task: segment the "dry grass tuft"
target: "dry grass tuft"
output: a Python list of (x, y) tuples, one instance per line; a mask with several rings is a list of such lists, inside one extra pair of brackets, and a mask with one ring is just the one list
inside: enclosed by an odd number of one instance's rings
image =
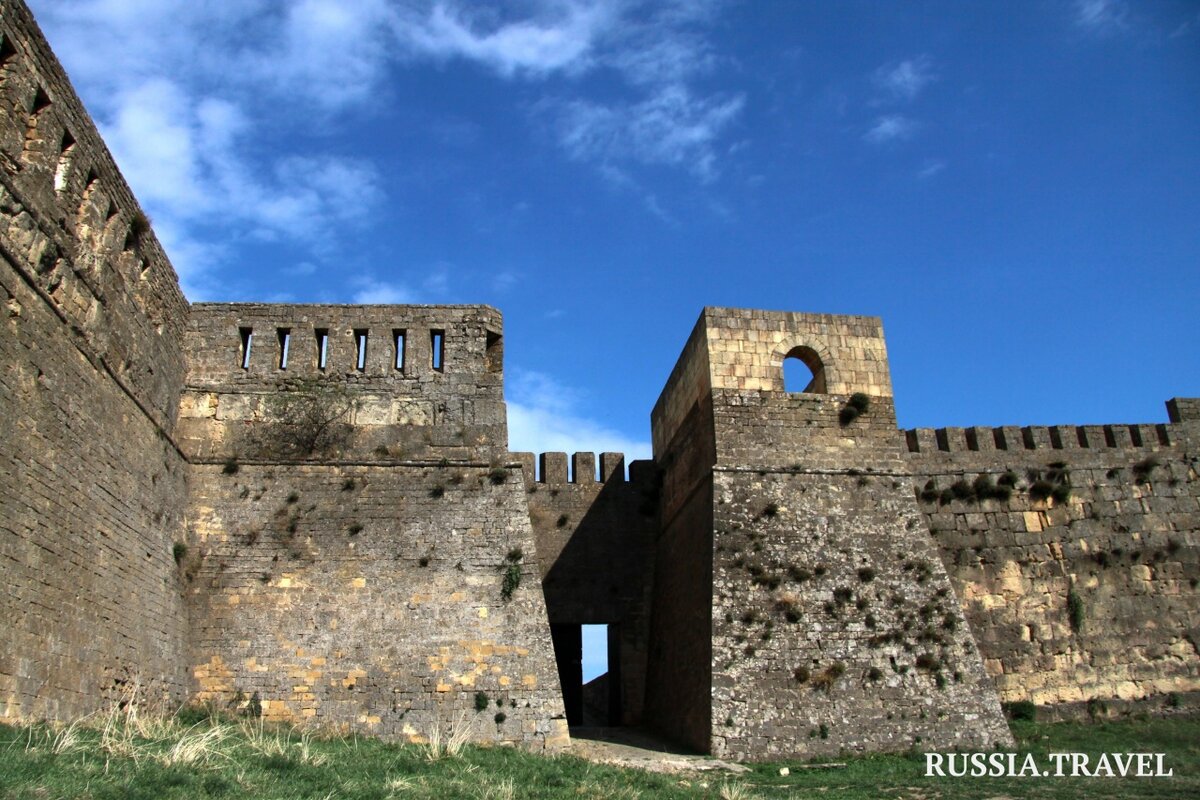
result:
[(157, 758), (164, 766), (181, 765), (206, 765), (218, 759), (230, 759), (229, 754), (220, 748), (232, 731), (225, 726), (214, 724), (205, 728), (201, 727), (207, 723), (198, 723), (183, 732), (169, 749)]
[(719, 795), (722, 800), (756, 800), (756, 796), (743, 784), (735, 783), (724, 783), (720, 786)]
[(471, 723), (465, 712), (461, 712), (452, 723), (448, 732), (444, 734), (441, 728), (440, 720), (435, 720), (429, 736), (429, 742), (425, 755), (427, 760), (432, 762), (447, 758), (457, 757), (471, 737)]

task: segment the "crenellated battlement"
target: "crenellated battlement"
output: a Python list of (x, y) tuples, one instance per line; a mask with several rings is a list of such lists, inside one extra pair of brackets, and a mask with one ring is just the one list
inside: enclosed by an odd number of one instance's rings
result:
[(343, 456), (395, 459), (489, 459), (497, 456), (507, 439), (503, 386), (503, 327), (500, 312), (485, 305), (370, 305), (193, 304), (188, 322), (186, 387), (181, 410), (181, 439), (190, 455), (203, 458), (272, 457), (270, 426), (296, 423), (281, 407), (280, 397), (310, 396), (313, 402), (339, 400), (347, 405), (337, 424), (349, 427)]
[[(517, 452), (508, 454), (509, 462), (520, 464), (551, 626), (609, 625), (612, 656), (610, 678), (620, 699), (618, 711), (610, 711), (612, 723), (633, 724), (641, 721), (649, 643), (650, 595), (654, 572), (659, 490), (657, 465), (649, 460), (626, 461), (624, 454), (584, 452), (549, 452), (543, 453)], [(566, 663), (559, 664), (569, 718), (579, 722), (581, 696), (571, 688), (580, 686), (581, 677)]]
[(599, 454), (599, 470), (597, 470), (597, 454), (593, 452), (578, 452), (570, 454), (563, 452), (548, 452), (537, 454), (529, 452), (511, 452), (508, 459), (522, 465), (527, 484), (535, 483), (548, 486), (586, 485), (627, 482), (637, 484), (652, 483), (656, 477), (656, 468), (654, 462), (649, 460), (637, 460), (629, 463), (627, 472), (625, 455), (621, 453), (606, 452)]
[(1180, 434), (1178, 424), (1147, 424), (969, 427), (917, 428), (902, 431), (909, 453), (961, 452), (1089, 450), (1121, 449), (1136, 450), (1154, 450), (1175, 446)]

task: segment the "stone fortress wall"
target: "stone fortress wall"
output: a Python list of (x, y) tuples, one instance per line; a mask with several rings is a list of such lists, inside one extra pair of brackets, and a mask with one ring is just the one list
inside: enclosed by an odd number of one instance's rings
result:
[[(706, 309), (685, 351), (703, 366), (679, 369), (656, 407), (656, 423), (669, 424), (676, 394), (701, 398), (672, 434), (656, 437), (655, 459), (664, 466), (663, 537), (678, 550), (680, 561), (659, 560), (655, 598), (668, 603), (676, 585), (687, 594), (688, 614), (704, 612), (696, 625), (673, 627), (669, 620), (654, 630), (653, 644), (693, 655), (687, 659), (651, 659), (668, 667), (657, 672), (650, 686), (662, 700), (671, 690), (712, 697), (708, 716), (680, 714), (672, 697), (656, 709), (656, 718), (673, 720), (674, 732), (697, 747), (740, 758), (786, 755), (800, 747), (809, 753), (924, 747), (977, 749), (1011, 741), (969, 629), (961, 618), (946, 573), (923, 526), (897, 437), (881, 326), (878, 319), (712, 308)], [(787, 356), (801, 357), (811, 368), (821, 393), (783, 392), (782, 363)], [(854, 392), (862, 390), (865, 409), (852, 423), (840, 419)]]
[(182, 701), (187, 694), (187, 616), (172, 545), (183, 538), (188, 465), (174, 438), (184, 368), (183, 336), (189, 310), (171, 266), (65, 75), (23, 3), (0, 2), (0, 295), (5, 323), (0, 345), (0, 558), (4, 589), (0, 597), (0, 717), (76, 717), (106, 705), (137, 673), (147, 694)]
[(926, 525), (941, 555), (1003, 701), (1027, 700), (1069, 712), (1092, 701), (1091, 713), (1146, 697), (1169, 703), (1197, 689), (1200, 606), (1196, 589), (1200, 571), (1197, 435), (1200, 419), (1194, 400), (1169, 400), (1170, 424), (908, 430), (905, 434), (907, 455)]
[[(998, 702), (1028, 700), (1065, 712), (1194, 705), (1200, 689), (1198, 570), (1200, 399), (1172, 399), (1169, 424), (897, 431), (881, 322), (873, 318), (705, 308), (651, 416), (654, 461), (626, 463), (620, 454), (507, 453), (501, 314), (486, 306), (189, 305), (150, 227), (23, 3), (0, 0), (0, 281), (6, 326), (0, 382), (0, 567), (6, 587), (0, 643), (0, 718), (73, 717), (105, 707), (134, 681), (163, 702), (205, 701), (244, 712), (417, 741), (464, 718), (476, 739), (554, 749), (580, 715), (579, 625), (610, 625), (609, 721), (650, 726), (703, 751), (748, 758), (908, 747), (981, 747), (1008, 740)], [(814, 371), (808, 392), (784, 392), (781, 364), (790, 355)]]
[[(192, 663), (198, 700), (260, 709), (267, 719), (311, 720), (321, 725), (419, 741), (465, 717), (475, 738), (552, 748), (566, 742), (566, 726), (522, 476), (509, 461), (502, 389), (502, 321), (496, 310), (483, 306), (288, 306), (195, 304), (192, 309), (179, 436), (192, 464), (188, 531), (200, 557), (190, 586)], [(304, 438), (323, 419), (333, 420), (324, 439)], [(476, 694), (486, 697), (489, 713), (476, 712)]]
[(608, 718), (611, 724), (641, 724), (642, 717), (657, 525), (658, 472), (652, 461), (632, 461), (627, 467), (622, 453), (601, 453), (598, 467), (595, 453), (552, 453), (527, 453), (511, 454), (521, 464), (547, 610), (559, 653), (559, 673), (569, 720), (574, 724), (582, 719), (579, 624), (609, 625), (609, 684), (611, 688)]
[(344, 419), (354, 436), (342, 449), (368, 456), (404, 460), (477, 459), (504, 455), (507, 439), (503, 393), (502, 319), (497, 310), (484, 306), (369, 306), (225, 304), (197, 303), (192, 305), (186, 336), (188, 355), (179, 436), (193, 459), (222, 460), (236, 454), (241, 460), (280, 455), (278, 438), (265, 430), (280, 423), (271, 417), (271, 401), (282, 391), (335, 386), (356, 402)]

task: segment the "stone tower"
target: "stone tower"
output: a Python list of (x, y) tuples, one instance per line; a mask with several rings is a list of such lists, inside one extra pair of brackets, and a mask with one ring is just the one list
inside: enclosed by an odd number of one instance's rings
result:
[[(736, 757), (904, 748), (981, 748), (1011, 741), (991, 684), (915, 500), (896, 423), (881, 322), (875, 318), (707, 308), (695, 328), (652, 414), (655, 457), (664, 473), (646, 714), (672, 736), (714, 753)], [(784, 392), (783, 361), (799, 357), (811, 370), (814, 378), (804, 393)]]
[[(264, 717), (313, 723), (417, 741), (462, 719), (476, 740), (513, 742), (535, 748), (565, 745), (567, 731), (520, 464), (508, 463), (500, 313), (488, 306), (387, 306), (194, 304), (189, 319), (186, 377), (177, 436), (191, 464), (188, 546), (203, 556), (187, 579), (196, 698), (244, 706), (257, 696)], [(309, 435), (323, 422), (329, 423), (323, 440)], [(488, 714), (477, 712), (477, 698), (487, 698)]]

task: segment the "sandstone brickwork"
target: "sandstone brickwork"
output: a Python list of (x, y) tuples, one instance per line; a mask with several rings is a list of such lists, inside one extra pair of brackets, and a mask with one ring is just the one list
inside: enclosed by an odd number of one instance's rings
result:
[[(1200, 398), (1171, 398), (1163, 424), (897, 430), (883, 329), (878, 318), (705, 308), (650, 416), (654, 461), (626, 463), (621, 453), (508, 453), (501, 314), (488, 306), (188, 304), (152, 230), (23, 2), (0, 0), (0, 442), (0, 719), (71, 718), (107, 707), (137, 684), (145, 700), (209, 703), (231, 712), (417, 742), (462, 726), (477, 740), (546, 750), (565, 746), (586, 700), (613, 724), (644, 724), (700, 751), (748, 759), (880, 750), (982, 748), (1011, 742), (999, 702), (1029, 700), (1057, 714), (1186, 708), (1200, 701)], [(580, 625), (609, 625), (610, 674), (581, 690)], [(785, 391), (782, 364), (794, 357), (813, 372), (805, 391)]]
[(287, 389), (306, 391), (326, 385), (343, 390), (355, 404), (340, 422), (353, 436), (340, 449), (367, 457), (402, 460), (503, 456), (507, 443), (502, 381), (502, 324), (499, 312), (486, 306), (386, 306), (193, 304), (188, 320), (188, 368), (179, 437), (192, 456), (205, 459), (260, 458), (315, 454), (291, 452), (271, 428), (287, 421), (273, 418), (271, 400)]
[[(666, 578), (667, 562), (660, 559), (659, 576), (688, 587), (691, 603), (710, 610), (710, 619), (670, 635), (682, 651), (709, 655), (683, 676), (659, 673), (663, 683), (685, 678), (699, 694), (707, 682), (712, 705), (709, 715), (676, 721), (695, 746), (740, 758), (922, 746), (980, 748), (1011, 741), (982, 662), (918, 510), (897, 438), (879, 320), (707, 308), (694, 335), (707, 342), (710, 390), (693, 413), (704, 421), (663, 439), (679, 444), (655, 455), (665, 466), (664, 535), (677, 537), (692, 554), (684, 574)], [(794, 394), (782, 391), (782, 360), (803, 351), (816, 379), (836, 393)], [(857, 381), (864, 392), (864, 409), (852, 422), (841, 418)], [(712, 457), (708, 471), (697, 468), (700, 453)], [(665, 392), (694, 390), (670, 384)]]
[(147, 696), (181, 702), (185, 696), (186, 617), (173, 545), (182, 541), (187, 464), (172, 439), (183, 370), (182, 333), (188, 310), (171, 267), (62, 71), (23, 4), (0, 2), (0, 298), (5, 327), (0, 339), (0, 559), (4, 584), (0, 611), (0, 718), (79, 716), (103, 706), (138, 676)]
[[(1197, 691), (1197, 652), (1200, 617), (1197, 479), (1198, 456), (1193, 444), (1198, 420), (1173, 411), (1171, 424), (907, 430), (908, 456), (925, 518), (985, 657), (985, 663), (1004, 701), (1030, 700), (1038, 705), (1101, 709), (1111, 704), (1156, 697), (1158, 703), (1178, 701), (1178, 694)], [(1174, 400), (1171, 408), (1187, 408), (1190, 401)]]
[[(426, 741), (436, 726), (445, 733), (456, 724), (468, 724), (475, 740), (516, 742), (535, 748), (566, 744), (566, 727), (520, 473), (483, 466), (339, 465), (244, 465), (233, 475), (214, 465), (193, 471), (191, 519), (204, 564), (192, 586), (192, 660), (198, 698), (244, 709), (256, 698), (266, 719), (300, 721), (413, 741)], [(486, 710), (474, 707), (479, 692), (487, 701)], [(508, 588), (510, 568), (519, 578)]]
[[(193, 465), (188, 517), (201, 565), (190, 588), (193, 672), (198, 700), (261, 712), (265, 718), (314, 723), (413, 741), (427, 741), (433, 731), (469, 724), (475, 740), (515, 742), (536, 749), (565, 745), (567, 730), (521, 467), (506, 460), (507, 433), (502, 392), (502, 321), (497, 311), (483, 306), (267, 306), (256, 304), (197, 304), (190, 317), (187, 375), (180, 422), (180, 439)], [(328, 421), (330, 435), (319, 440), (302, 439), (315, 424)]]
[[(616, 687), (610, 705), (616, 712), (612, 724), (641, 724), (649, 630), (650, 595), (655, 557), (655, 535), (657, 528), (657, 471), (651, 461), (630, 462), (627, 477), (624, 455), (604, 452), (599, 459), (599, 472), (595, 453), (572, 453), (570, 476), (567, 453), (551, 453), (535, 456), (531, 453), (512, 454), (521, 464), (549, 619), (552, 626), (608, 625), (610, 634), (610, 663), (617, 672), (602, 688)], [(561, 672), (571, 664), (560, 663), (560, 675), (564, 686), (581, 687), (582, 675)]]

